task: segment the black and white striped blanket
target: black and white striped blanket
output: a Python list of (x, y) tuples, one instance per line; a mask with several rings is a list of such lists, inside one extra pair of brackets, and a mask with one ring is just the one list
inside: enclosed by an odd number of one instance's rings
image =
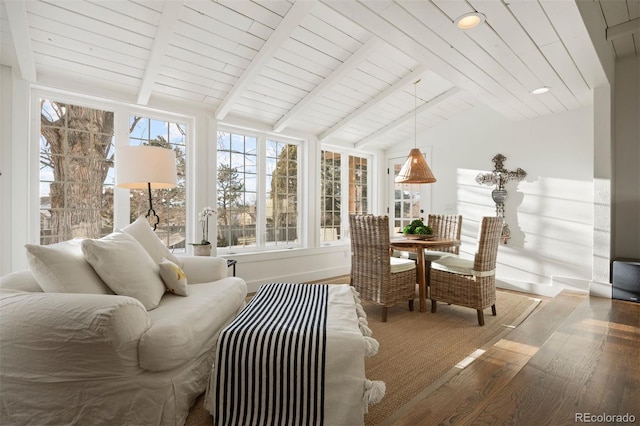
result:
[(324, 376), (328, 285), (279, 284), (275, 283), (262, 286), (247, 307), (221, 334), (218, 341), (217, 368), (215, 392), (216, 410), (214, 417), (216, 425), (234, 425), (267, 424), (322, 425), (324, 413)]
[(214, 425), (363, 425), (368, 406), (379, 401), (385, 394), (384, 382), (366, 380), (363, 358), (377, 353), (378, 343), (371, 336), (365, 313), (356, 293), (350, 285), (318, 285), (274, 283), (263, 285), (238, 317), (221, 332), (205, 399), (205, 408), (214, 416)]

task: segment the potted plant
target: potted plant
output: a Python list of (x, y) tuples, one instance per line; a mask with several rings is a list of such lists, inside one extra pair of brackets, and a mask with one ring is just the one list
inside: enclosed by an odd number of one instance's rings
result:
[(405, 226), (402, 231), (405, 237), (411, 239), (426, 239), (434, 236), (434, 232), (431, 226), (424, 224), (422, 220), (418, 219), (414, 219), (410, 224)]
[(211, 251), (211, 244), (208, 238), (208, 227), (209, 217), (214, 215), (216, 213), (215, 210), (210, 207), (205, 207), (198, 215), (199, 224), (200, 224), (202, 232), (202, 237), (200, 243), (191, 243), (194, 247), (194, 254), (198, 256), (209, 256)]

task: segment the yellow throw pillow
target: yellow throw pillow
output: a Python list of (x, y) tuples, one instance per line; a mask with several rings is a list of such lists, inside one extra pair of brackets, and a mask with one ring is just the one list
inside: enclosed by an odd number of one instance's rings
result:
[(187, 278), (183, 270), (176, 264), (169, 260), (165, 259), (159, 264), (160, 270), (160, 275), (168, 291), (174, 294), (182, 296), (188, 296)]

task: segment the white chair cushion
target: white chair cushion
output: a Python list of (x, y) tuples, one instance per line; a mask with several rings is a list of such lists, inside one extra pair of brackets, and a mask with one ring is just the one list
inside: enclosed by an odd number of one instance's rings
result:
[(395, 273), (407, 271), (411, 270), (416, 268), (416, 264), (413, 260), (401, 258), (394, 257), (390, 257), (391, 273)]
[(467, 275), (472, 275), (473, 265), (474, 264), (473, 260), (465, 259), (460, 258), (451, 256), (442, 259), (431, 263), (431, 268), (434, 269), (452, 273)]
[(160, 271), (160, 275), (168, 291), (174, 294), (182, 296), (188, 296), (187, 276), (186, 275), (180, 266), (166, 259), (159, 264)]
[(415, 261), (417, 259), (417, 255), (415, 252), (411, 251), (406, 251), (394, 250), (393, 253), (393, 257), (406, 259), (410, 259)]
[(160, 264), (165, 258), (176, 264), (182, 268), (183, 266), (182, 262), (174, 255), (167, 248), (153, 230), (146, 218), (141, 216), (133, 222), (122, 229), (122, 231), (132, 236), (141, 244), (151, 257), (156, 264)]
[(454, 253), (432, 250), (425, 250), (424, 252), (424, 256), (426, 261), (431, 261), (431, 262), (439, 260), (445, 258), (445, 257), (456, 256)]
[(159, 276), (159, 268), (148, 253), (136, 239), (128, 234), (121, 232), (115, 232), (98, 240), (90, 239), (84, 239), (81, 245), (85, 258), (103, 280), (116, 294), (129, 296), (138, 300), (149, 310), (156, 308), (167, 289)]
[(39, 286), (46, 292), (55, 293), (114, 294), (85, 259), (81, 247), (81, 238), (50, 245), (38, 245), (26, 244), (27, 258), (30, 269)]
[(442, 271), (464, 275), (470, 275), (478, 277), (487, 277), (495, 274), (495, 269), (490, 271), (477, 271), (473, 270), (474, 262), (473, 260), (463, 259), (456, 256), (451, 256), (431, 263), (431, 269), (441, 270)]

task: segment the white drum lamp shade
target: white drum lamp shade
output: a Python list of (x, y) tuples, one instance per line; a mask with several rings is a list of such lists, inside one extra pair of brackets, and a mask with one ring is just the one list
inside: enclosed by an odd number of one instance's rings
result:
[(151, 189), (164, 189), (176, 187), (177, 183), (176, 156), (174, 150), (155, 146), (117, 146), (115, 152), (116, 185), (121, 188), (134, 189), (148, 189), (149, 209), (146, 217), (155, 216), (154, 231), (159, 223), (159, 218), (152, 206)]
[(148, 188), (150, 183), (152, 189), (162, 189), (171, 188), (177, 186), (176, 156), (173, 150), (161, 147), (153, 146), (118, 146), (115, 151), (116, 175), (117, 186), (130, 189), (143, 189)]

